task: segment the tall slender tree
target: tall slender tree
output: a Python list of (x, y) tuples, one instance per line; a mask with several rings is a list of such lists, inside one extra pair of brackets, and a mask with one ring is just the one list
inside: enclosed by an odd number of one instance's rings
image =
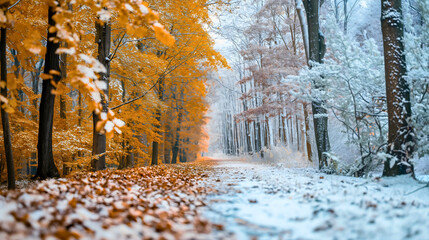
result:
[[(151, 165), (158, 165), (159, 145), (159, 140), (154, 140), (152, 144), (152, 154)], [(160, 76), (158, 84), (158, 90), (157, 92), (158, 98), (161, 102), (163, 101), (164, 89), (163, 90), (164, 84), (164, 80), (163, 76)], [(156, 118), (157, 124), (161, 124), (161, 109), (159, 108), (157, 108), (156, 113)], [(161, 126), (160, 126), (156, 129), (158, 129), (157, 134), (161, 134), (159, 130)]]
[(35, 178), (45, 179), (51, 177), (58, 177), (60, 176), (57, 168), (54, 162), (52, 148), (52, 143), (53, 121), (54, 112), (55, 96), (51, 91), (56, 89), (55, 85), (60, 81), (60, 75), (59, 56), (56, 52), (59, 47), (59, 43), (56, 41), (56, 31), (53, 31), (55, 24), (54, 16), (56, 13), (56, 6), (49, 6), (48, 19), (48, 30), (44, 72), (42, 91), (39, 114), (40, 114), (39, 121), (38, 143), (37, 147), (38, 151), (38, 166)]
[(93, 153), (94, 157), (91, 163), (92, 168), (94, 171), (106, 169), (106, 137), (105, 133), (101, 129), (97, 129), (97, 124), (101, 119), (102, 121), (105, 115), (107, 119), (108, 109), (109, 83), (110, 75), (110, 62), (111, 32), (111, 27), (110, 22), (96, 22), (96, 42), (98, 45), (98, 61), (104, 66), (106, 70), (104, 73), (100, 73), (100, 80), (105, 83), (103, 94), (101, 96), (102, 112), (99, 114), (93, 111)]
[[(319, 9), (322, 1), (316, 0), (305, 0), (303, 1), (306, 11), (308, 28), (309, 46), (309, 61), (313, 62), (322, 63), (326, 47), (324, 42), (324, 38), (320, 31), (319, 20)], [(325, 153), (330, 151), (330, 146), (328, 132), (328, 122), (327, 109), (322, 105), (324, 104), (323, 100), (315, 99), (312, 102), (313, 117), (316, 142), (318, 158), (319, 158), (319, 168), (322, 168), (327, 165), (327, 157)], [(320, 84), (314, 83), (314, 88), (324, 88)]]
[(386, 90), (389, 132), (388, 130), (388, 152), (393, 158), (385, 162), (383, 176), (391, 176), (409, 173), (413, 173), (413, 167), (409, 160), (413, 152), (414, 142), (413, 144), (414, 133), (409, 121), (411, 117), (410, 89), (404, 76), (406, 75), (406, 61), (404, 51), (404, 33), (402, 9), (402, 0), (381, 0), (381, 22), (383, 38), (385, 68)]
[[(11, 137), (11, 133), (9, 123), (9, 117), (7, 111), (3, 105), (1, 108), (1, 114), (2, 124), (3, 130), (4, 144), (6, 159), (8, 179), (8, 189), (15, 189), (15, 173), (13, 157)], [(7, 30), (5, 26), (1, 28), (0, 53), (1, 73), (1, 77), (2, 87), (0, 93), (4, 100), (8, 99), (7, 98), (7, 72), (6, 49), (6, 42)]]

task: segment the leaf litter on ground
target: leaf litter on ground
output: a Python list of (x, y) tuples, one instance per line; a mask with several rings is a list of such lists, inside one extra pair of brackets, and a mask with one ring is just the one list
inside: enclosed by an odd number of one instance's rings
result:
[(201, 217), (197, 209), (205, 206), (204, 197), (213, 189), (200, 185), (208, 175), (209, 167), (197, 164), (185, 164), (179, 165), (146, 167), (123, 170), (108, 170), (91, 173), (79, 173), (67, 178), (46, 180), (28, 188), (12, 191), (0, 191), (0, 239), (175, 239), (230, 239), (231, 235), (222, 233), (223, 226), (219, 224), (213, 224)]

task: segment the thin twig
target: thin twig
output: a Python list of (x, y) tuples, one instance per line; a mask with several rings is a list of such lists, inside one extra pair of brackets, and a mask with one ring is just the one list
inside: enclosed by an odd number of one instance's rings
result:
[(138, 97), (123, 103), (114, 107), (110, 108), (112, 110), (119, 108), (125, 105), (129, 104), (142, 98), (145, 96), (157, 85), (161, 78), (157, 78), (159, 79), (144, 93), (140, 96)]
[(428, 184), (417, 189), (411, 192), (406, 194), (405, 196), (411, 195), (412, 194), (422, 189), (429, 187), (429, 182)]
[(21, 0), (19, 0), (14, 3), (14, 4), (7, 8), (7, 10), (9, 10), (17, 5)]
[(116, 47), (111, 57), (109, 58), (109, 62), (112, 61), (115, 56), (117, 51), (123, 40), (126, 34), (127, 33), (124, 33), (121, 38)]

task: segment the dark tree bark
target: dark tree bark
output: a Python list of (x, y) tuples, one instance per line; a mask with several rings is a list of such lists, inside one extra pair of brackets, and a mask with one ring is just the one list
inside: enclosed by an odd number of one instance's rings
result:
[(413, 148), (414, 144), (413, 140), (414, 132), (409, 122), (411, 117), (410, 90), (407, 81), (403, 78), (406, 74), (406, 64), (403, 39), (404, 35), (402, 8), (401, 0), (382, 0), (381, 22), (383, 38), (385, 67), (388, 120), (389, 131), (388, 132), (388, 153), (396, 158), (395, 164), (390, 169), (390, 160), (387, 160), (384, 167), (383, 176), (393, 176), (402, 174), (413, 173), (413, 167), (409, 160), (413, 152)]
[(135, 157), (135, 155), (133, 151), (133, 146), (131, 146), (130, 147), (129, 142), (124, 142), (123, 145), (124, 148), (126, 148), (126, 155), (121, 157), (119, 164), (118, 169), (123, 169), (130, 168), (134, 167)]
[(135, 153), (133, 151), (133, 146), (129, 146), (127, 153), (126, 160), (126, 162), (125, 167), (128, 168), (133, 168), (135, 164)]
[[(63, 53), (64, 54), (61, 54), (60, 64), (61, 74), (61, 79), (63, 79), (63, 82), (67, 75), (67, 69), (66, 71), (67, 63), (67, 54)], [(60, 117), (61, 119), (66, 120), (66, 100), (64, 94), (61, 94), (60, 97)], [(65, 122), (67, 121), (63, 121)]]
[[(66, 128), (67, 130), (67, 123), (66, 118), (67, 120), (66, 113), (66, 100), (64, 94), (59, 95), (60, 101), (60, 117), (62, 120), (62, 126)], [(60, 62), (61, 78), (64, 83), (64, 79), (66, 79), (67, 75), (67, 54), (63, 53), (60, 56)], [(63, 171), (62, 175), (64, 176), (68, 175), (71, 171), (72, 169), (67, 165), (66, 161), (63, 161)]]
[[(10, 126), (9, 125), (9, 119), (8, 114), (2, 106), (1, 108), (1, 113), (3, 132), (5, 153), (6, 157), (7, 172), (8, 178), (7, 176), (8, 182), (8, 189), (15, 189), (15, 172), (12, 147)], [(5, 87), (1, 88), (0, 92), (3, 97), (7, 99), (7, 71), (6, 48), (6, 39), (7, 29), (3, 27), (1, 30), (0, 54), (1, 74), (1, 80), (5, 85)]]
[[(246, 141), (247, 149), (246, 148), (248, 154), (251, 154), (253, 151), (252, 146), (251, 135), (250, 130), (249, 121), (246, 120), (244, 123), (245, 127), (245, 131), (246, 137), (245, 136)], [(243, 107), (243, 111), (247, 111), (248, 109), (247, 104), (248, 104), (246, 99), (243, 99), (242, 101)], [(241, 91), (243, 95), (247, 90), (246, 89), (246, 84), (242, 84), (241, 87)], [(241, 80), (241, 75), (240, 78)]]
[(171, 162), (172, 164), (176, 164), (177, 162), (177, 158), (179, 150), (180, 133), (181, 127), (182, 118), (182, 114), (180, 111), (180, 109), (178, 109), (179, 113), (178, 114), (178, 124), (176, 129), (176, 133), (174, 143), (172, 150), (172, 158)]
[[(48, 38), (45, 61), (44, 73), (52, 75), (52, 79), (43, 80), (41, 101), (40, 103), (39, 118), (38, 149), (38, 165), (37, 172), (35, 176), (37, 178), (43, 179), (60, 176), (57, 168), (54, 162), (52, 148), (52, 142), (53, 120), (54, 112), (55, 96), (51, 93), (55, 88), (51, 82), (58, 83), (61, 77), (57, 74), (51, 74), (52, 71), (60, 72), (59, 61), (59, 55), (55, 53), (59, 47), (59, 43), (55, 43), (50, 40), (56, 37), (56, 32), (52, 33), (48, 31), (47, 40)], [(56, 12), (54, 7), (49, 7), (48, 20), (48, 27), (55, 26), (55, 22), (53, 18)]]
[(78, 126), (81, 127), (82, 125), (82, 95), (80, 91), (78, 93)]
[[(183, 146), (180, 150), (180, 155), (179, 159), (181, 163), (189, 162), (188, 161), (188, 159), (187, 152), (186, 152), (184, 147)], [(189, 143), (189, 139), (187, 139), (183, 142), (187, 144)]]
[[(319, 21), (319, 14), (320, 0), (303, 0), (306, 11), (308, 27), (309, 45), (309, 61), (315, 62), (322, 63), (325, 52), (326, 47), (324, 42), (324, 38), (320, 32)], [(327, 167), (327, 157), (325, 153), (330, 151), (330, 148), (328, 132), (328, 121), (327, 110), (324, 106), (324, 101), (315, 99), (312, 103), (313, 118), (316, 143), (319, 162), (319, 168)], [(319, 89), (325, 87), (315, 84), (314, 87)]]
[(287, 121), (287, 118), (282, 114), (281, 118), (280, 118), (282, 126), (282, 140), (283, 142), (287, 147), (288, 143), (287, 133), (285, 121)]
[[(152, 156), (151, 165), (158, 165), (159, 147), (159, 142), (157, 141), (153, 141), (152, 148)], [(163, 84), (164, 80), (161, 76), (158, 85), (158, 97), (160, 101), (163, 101)], [(161, 124), (161, 110), (158, 108), (156, 111), (156, 119), (159, 124)], [(157, 132), (159, 135), (161, 126), (157, 126)]]
[(266, 115), (265, 119), (264, 136), (264, 145), (267, 149), (270, 148), (270, 134), (269, 123), (269, 119)]
[[(158, 141), (153, 141), (152, 146), (152, 154), (151, 165), (158, 165), (158, 157), (159, 145)], [(158, 115), (156, 118), (158, 119)]]
[[(172, 137), (171, 127), (169, 123), (167, 123), (166, 126), (165, 138), (164, 149), (164, 164), (170, 164), (171, 162), (171, 156), (173, 136)], [(171, 116), (170, 113), (168, 116), (172, 117)]]
[(234, 151), (236, 156), (240, 155), (240, 144), (239, 140), (240, 134), (239, 136), (238, 128), (239, 126), (235, 120), (234, 121), (234, 137), (235, 147)]
[[(98, 61), (103, 64), (106, 70), (106, 73), (100, 73), (100, 81), (106, 82), (106, 89), (103, 90), (104, 94), (101, 97), (102, 111), (107, 113), (108, 109), (109, 84), (110, 74), (110, 58), (111, 36), (111, 26), (109, 22), (105, 23), (100, 23), (96, 22), (96, 42), (98, 45)], [(93, 148), (92, 153), (94, 157), (91, 162), (92, 170), (95, 171), (102, 170), (106, 168), (106, 135), (101, 132), (97, 132), (96, 127), (98, 121), (100, 121), (100, 116), (93, 111)]]

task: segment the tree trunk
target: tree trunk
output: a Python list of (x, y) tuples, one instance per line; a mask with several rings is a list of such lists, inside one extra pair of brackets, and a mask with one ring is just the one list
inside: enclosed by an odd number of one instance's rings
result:
[(127, 151), (126, 162), (125, 167), (128, 168), (133, 168), (135, 164), (135, 153), (133, 151), (133, 146), (129, 146)]
[(388, 153), (397, 159), (391, 169), (390, 164), (391, 160), (387, 160), (384, 167), (383, 176), (392, 176), (410, 173), (414, 174), (412, 165), (409, 161), (413, 152), (414, 143), (413, 140), (413, 130), (409, 122), (411, 117), (410, 90), (407, 81), (403, 78), (406, 74), (406, 61), (404, 51), (404, 33), (401, 0), (381, 0), (382, 5), (381, 22), (383, 38), (385, 67), (387, 107), (388, 115), (388, 124), (389, 128), (388, 135)]
[[(12, 49), (10, 51), (14, 59), (14, 65), (15, 69), (14, 74), (17, 80), (19, 78), (20, 70), (20, 63), (17, 56), (18, 52), (16, 50)], [(21, 89), (19, 90), (18, 91), (18, 98), (21, 103), (24, 101), (24, 93)], [(25, 114), (25, 112), (23, 104), (21, 104), (18, 108), (18, 109), (20, 112)], [(24, 69), (22, 69), (23, 71), (22, 76), (24, 76)], [(24, 130), (23, 128), (22, 130)]]
[(305, 130), (306, 147), (308, 160), (311, 162), (313, 162), (312, 157), (312, 150), (310, 138), (310, 125), (308, 115), (307, 104), (303, 104), (304, 112)]
[[(1, 109), (1, 113), (3, 132), (5, 153), (6, 157), (7, 172), (8, 178), (7, 176), (8, 182), (8, 189), (15, 189), (15, 171), (13, 157), (11, 137), (11, 133), (9, 123), (9, 119), (8, 114), (2, 106)], [(0, 92), (3, 97), (7, 99), (7, 71), (6, 48), (6, 35), (7, 31), (5, 27), (2, 27), (1, 30), (0, 56), (1, 70), (1, 81), (5, 83), (5, 87), (1, 88)]]
[(304, 46), (306, 57), (307, 62), (309, 62), (309, 41), (308, 30), (308, 26), (306, 21), (304, 12), (302, 8), (302, 1), (308, 1), (306, 0), (295, 0), (295, 4), (297, 13), (299, 20)]
[(121, 157), (119, 164), (118, 169), (122, 169), (131, 168), (134, 166), (134, 161), (135, 155), (133, 151), (133, 147), (129, 145), (129, 142), (123, 142), (122, 145), (123, 148), (127, 148), (124, 150), (126, 151), (126, 155)]
[(78, 92), (78, 126), (81, 127), (82, 125), (82, 94), (79, 90)]
[(282, 113), (281, 119), (282, 129), (282, 139), (283, 143), (287, 146), (288, 144), (287, 131), (285, 121), (287, 121), (286, 115), (285, 117)]
[(172, 164), (176, 164), (177, 162), (177, 158), (179, 150), (180, 132), (181, 128), (182, 114), (179, 109), (178, 118), (178, 127), (177, 125), (175, 140), (172, 151), (172, 158), (171, 162)]
[(269, 127), (269, 118), (267, 117), (265, 117), (265, 121), (264, 134), (264, 146), (267, 148), (271, 147), (270, 146), (270, 135), (269, 130), (270, 132)]
[[(50, 92), (56, 88), (51, 84), (51, 80), (58, 84), (60, 78), (59, 74), (52, 74), (52, 79), (43, 80), (42, 91), (39, 114), (39, 124), (38, 143), (37, 147), (38, 151), (38, 163), (37, 172), (35, 176), (37, 178), (43, 179), (60, 176), (57, 168), (54, 162), (52, 148), (52, 142), (53, 120), (54, 112), (55, 96)], [(46, 51), (44, 73), (49, 75), (51, 71), (60, 71), (59, 62), (59, 55), (55, 53), (59, 47), (59, 43), (55, 43), (50, 40), (56, 37), (56, 32), (52, 33), (48, 30), (47, 40), (48, 38)], [(55, 7), (49, 7), (48, 20), (49, 25), (48, 28), (55, 26), (55, 22), (53, 18), (55, 14)]]
[[(159, 146), (159, 142), (157, 141), (153, 141), (152, 148), (152, 156), (151, 165), (158, 165)], [(164, 80), (161, 76), (158, 85), (159, 86), (158, 91), (158, 97), (160, 101), (163, 101), (163, 84)], [(156, 111), (156, 118), (157, 122), (161, 125), (161, 110), (158, 108)], [(157, 134), (160, 134), (160, 130), (161, 126), (156, 126), (157, 131), (156, 129)]]
[[(62, 54), (61, 55), (60, 67), (61, 71), (61, 78), (63, 82), (66, 77), (67, 77), (67, 68), (66, 70), (67, 64), (67, 54), (64, 53)], [(66, 120), (66, 100), (64, 94), (61, 94), (60, 97), (60, 118), (64, 120)], [(65, 126), (67, 125), (66, 122), (67, 121), (63, 121)]]
[(302, 150), (299, 148), (301, 147), (299, 132), (300, 134), (299, 123), (298, 117), (299, 116), (295, 115), (295, 123), (296, 133), (297, 145), (297, 149), (298, 151)]
[[(324, 38), (320, 32), (319, 21), (319, 8), (320, 4), (319, 0), (304, 0), (307, 17), (309, 41), (309, 60), (315, 62), (322, 63), (325, 52), (326, 47), (324, 42)], [(330, 151), (330, 148), (328, 132), (328, 120), (327, 111), (322, 100), (316, 100), (313, 100), (312, 104), (314, 127), (316, 142), (317, 150), (319, 161), (319, 168), (327, 167), (327, 157), (325, 153)], [(317, 89), (320, 89), (324, 87), (316, 83), (312, 86)]]
[(293, 125), (292, 124), (293, 118), (291, 115), (290, 118), (287, 119), (287, 121), (288, 127), (290, 131), (289, 135), (290, 143), (291, 148), (293, 148), (294, 142)]
[[(98, 45), (98, 61), (103, 64), (106, 69), (106, 73), (100, 73), (100, 81), (104, 81), (106, 84), (106, 89), (103, 90), (104, 94), (101, 95), (102, 111), (107, 113), (108, 109), (109, 84), (110, 76), (110, 59), (111, 33), (111, 29), (110, 22), (99, 24), (101, 23), (96, 22), (96, 42)], [(95, 171), (102, 170), (106, 168), (106, 134), (96, 131), (96, 123), (100, 120), (100, 116), (93, 111), (93, 149), (92, 153), (95, 157), (91, 162), (92, 170)]]
[(234, 140), (235, 144), (234, 153), (236, 156), (240, 155), (240, 145), (238, 132), (238, 128), (239, 126), (235, 120), (234, 121)]
[(249, 123), (246, 119), (245, 121), (245, 131), (246, 137), (247, 149), (247, 153), (252, 153), (253, 150), (252, 149), (251, 135), (249, 125)]
[[(171, 152), (172, 150), (171, 145), (171, 141), (168, 141), (168, 143), (166, 138), (166, 143), (164, 147), (164, 164), (170, 164), (171, 162)], [(169, 136), (168, 139), (171, 140), (171, 136)], [(171, 134), (169, 133), (168, 133), (169, 135)]]
[[(34, 94), (39, 94), (39, 80), (42, 67), (44, 64), (44, 60), (42, 59), (36, 63), (36, 71), (33, 73), (31, 73), (32, 79), (32, 89)], [(33, 121), (37, 121), (37, 115), (36, 111), (33, 111), (32, 114), (32, 119)], [(38, 105), (38, 99), (34, 99), (32, 102), (35, 109), (37, 109)]]
[[(179, 159), (181, 163), (189, 162), (188, 161), (188, 155), (185, 149), (185, 147), (182, 147), (180, 150), (180, 159)], [(189, 144), (190, 140), (189, 142), (189, 138), (185, 140), (184, 143)]]
[(171, 162), (171, 153), (173, 141), (172, 131), (171, 127), (172, 115), (171, 117), (172, 113), (171, 111), (168, 111), (167, 115), (166, 113), (167, 118), (165, 122), (164, 142), (163, 153), (163, 163), (166, 164), (170, 164)]

